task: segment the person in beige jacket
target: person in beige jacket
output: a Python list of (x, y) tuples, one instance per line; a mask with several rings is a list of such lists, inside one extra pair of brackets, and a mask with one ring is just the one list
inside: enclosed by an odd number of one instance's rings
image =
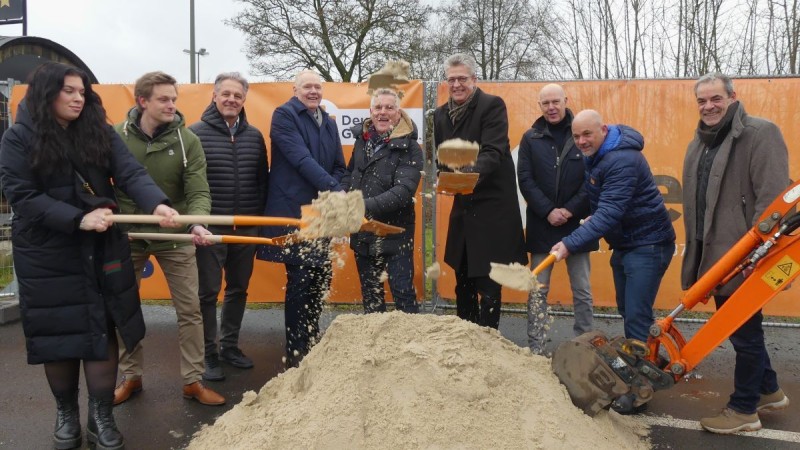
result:
[[(756, 222), (765, 209), (789, 184), (787, 148), (779, 128), (768, 120), (748, 115), (737, 98), (731, 78), (720, 73), (710, 73), (698, 79), (695, 85), (695, 94), (700, 114), (700, 121), (694, 138), (689, 144), (685, 158), (683, 174), (686, 245), (681, 276), (682, 289), (687, 289), (729, 250)], [(724, 434), (761, 429), (758, 412), (787, 408), (789, 400), (779, 386), (765, 346), (762, 324), (763, 317), (760, 311), (729, 337), (736, 354), (734, 376), (734, 391), (727, 405), (718, 416), (701, 419), (700, 424), (705, 430)], [(741, 283), (744, 277), (740, 275), (714, 293), (716, 307), (720, 308)]]

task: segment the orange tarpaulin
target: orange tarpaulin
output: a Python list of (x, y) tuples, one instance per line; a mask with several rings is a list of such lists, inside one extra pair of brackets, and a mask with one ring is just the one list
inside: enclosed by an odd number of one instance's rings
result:
[[(602, 114), (606, 123), (622, 123), (633, 127), (643, 134), (645, 142), (644, 152), (670, 211), (677, 236), (675, 256), (663, 280), (656, 302), (656, 308), (671, 309), (678, 305), (682, 292), (680, 288), (680, 267), (685, 244), (681, 185), (683, 160), (688, 143), (693, 137), (699, 118), (696, 101), (693, 95), (694, 80), (618, 80), (614, 81), (579, 81), (562, 83), (568, 95), (568, 107), (575, 113), (584, 109), (595, 109)], [(800, 105), (794, 101), (800, 91), (800, 78), (780, 78), (776, 79), (738, 79), (734, 82), (737, 95), (748, 114), (768, 118), (780, 127), (789, 148), (790, 177), (795, 180), (800, 174), (800, 130), (796, 125), (800, 112)], [(537, 104), (539, 91), (546, 83), (479, 83), (479, 87), (489, 93), (501, 96), (507, 104), (509, 119), (509, 135), (513, 153), (517, 149), (522, 135), (541, 114)], [(595, 306), (616, 306), (614, 289), (609, 262), (610, 255), (606, 242), (601, 240), (600, 250), (591, 254), (591, 281)], [(572, 303), (565, 263), (556, 263), (551, 280), (550, 303)], [(764, 308), (764, 313), (774, 315), (800, 315), (795, 287), (783, 292)], [(437, 254), (443, 256), (451, 199), (440, 198), (437, 211)], [(448, 266), (439, 280), (439, 290), (444, 297), (453, 298), (454, 276)], [(504, 289), (503, 301), (525, 302), (527, 294)], [(439, 105), (447, 99), (447, 84), (440, 84), (438, 90)], [(698, 310), (713, 311), (713, 302), (707, 306), (699, 305)], [(521, 199), (522, 209), (524, 218), (524, 200)]]
[[(369, 116), (369, 100), (366, 83), (362, 84), (325, 83), (323, 105), (330, 114), (336, 118), (345, 151), (345, 161), (349, 161), (353, 139), (349, 128), (360, 123)], [(248, 121), (263, 132), (269, 149), (269, 130), (273, 111), (292, 96), (292, 83), (251, 83), (245, 105)], [(249, 301), (283, 301), (286, 278), (283, 265), (257, 260), (249, 288)], [(360, 285), (352, 252), (346, 244), (337, 246), (341, 257), (335, 260), (333, 283), (329, 300), (335, 302), (361, 302)], [(211, 84), (179, 85), (177, 107), (185, 116), (188, 125), (198, 121), (205, 108), (210, 104), (213, 88)], [(111, 121), (116, 123), (124, 120), (126, 113), (134, 104), (133, 85), (95, 85), (95, 89), (101, 97)], [(146, 268), (141, 287), (142, 299), (161, 299), (170, 297), (163, 274), (155, 263)], [(405, 92), (401, 104), (421, 130), (422, 122), (423, 84), (417, 80), (401, 87)], [(421, 204), (419, 191), (416, 204), (417, 222), (415, 241), (415, 284), (418, 296), (422, 296)], [(11, 111), (15, 112), (25, 92), (26, 86), (15, 86), (12, 93)]]
[[(697, 125), (698, 115), (693, 92), (694, 80), (620, 80), (614, 81), (576, 81), (563, 83), (569, 98), (568, 106), (575, 112), (589, 108), (598, 110), (608, 123), (623, 123), (634, 127), (644, 135), (646, 156), (672, 216), (677, 235), (676, 255), (664, 278), (656, 303), (657, 308), (671, 309), (677, 305), (681, 296), (679, 273), (685, 238), (682, 220), (682, 198), (681, 179), (684, 153)], [(800, 105), (791, 101), (800, 90), (800, 78), (735, 79), (736, 93), (749, 114), (764, 117), (778, 124), (789, 147), (790, 176), (797, 180), (800, 156), (797, 144), (800, 133), (794, 126), (800, 116)], [(522, 135), (541, 114), (536, 103), (542, 83), (482, 83), (478, 85), (486, 91), (504, 97), (508, 108), (511, 146), (514, 154)], [(325, 83), (326, 110), (335, 115), (345, 144), (353, 143), (347, 128), (369, 116), (365, 84)], [(246, 107), (249, 121), (263, 131), (267, 140), (272, 111), (291, 96), (291, 83), (251, 84)], [(281, 265), (257, 261), (250, 289), (250, 301), (282, 301), (285, 275)], [(596, 306), (616, 306), (607, 247), (601, 240), (601, 250), (592, 254), (592, 286)], [(359, 286), (351, 251), (343, 250), (345, 265), (335, 270), (331, 300), (351, 302), (360, 298)], [(181, 85), (178, 104), (190, 124), (196, 121), (210, 100), (212, 85)], [(132, 86), (101, 85), (96, 87), (112, 120), (120, 121), (133, 103)], [(570, 304), (571, 296), (564, 263), (557, 263), (553, 272), (550, 303)], [(406, 86), (403, 107), (410, 112), (418, 127), (422, 128), (423, 83), (416, 81)], [(435, 234), (440, 264), (444, 249), (451, 198), (438, 196)], [(767, 314), (799, 316), (800, 307), (794, 299), (794, 289), (780, 295), (764, 308)], [(169, 293), (157, 268), (155, 274), (142, 283), (143, 298), (167, 298)], [(421, 294), (421, 200), (417, 196), (416, 268), (415, 279), (417, 290)], [(446, 298), (453, 298), (454, 278), (450, 268), (442, 263), (443, 276), (439, 279), (439, 294)], [(504, 300), (510, 302), (525, 302), (526, 294), (505, 289)], [(24, 94), (24, 86), (16, 86), (12, 95), (12, 112)], [(441, 84), (438, 89), (438, 105), (447, 99), (447, 85)], [(345, 145), (345, 155), (348, 160), (352, 145)], [(713, 310), (710, 305), (698, 309)], [(525, 202), (520, 198), (522, 212)]]

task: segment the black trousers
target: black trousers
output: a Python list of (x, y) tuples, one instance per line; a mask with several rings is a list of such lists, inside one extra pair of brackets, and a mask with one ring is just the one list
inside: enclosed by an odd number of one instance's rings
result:
[(285, 299), (285, 318), (287, 362), (291, 365), (296, 365), (310, 350), (319, 338), (319, 320), (323, 305), (323, 299), (329, 289), (332, 276), (332, 269), (330, 261), (321, 267), (305, 266), (286, 264), (287, 281)]
[[(244, 313), (246, 308), (247, 292), (254, 264), (255, 245), (231, 244), (220, 244), (206, 247), (197, 247), (196, 254), (198, 273), (198, 292), (203, 320), (205, 352), (206, 357), (219, 354), (216, 343), (217, 337), (217, 316), (216, 312), (217, 298), (220, 292), (224, 268), (225, 290), (221, 311), (220, 340), (220, 348), (229, 348), (238, 347), (239, 334)], [(229, 227), (210, 227), (209, 230), (216, 234), (258, 235), (256, 227), (233, 230)]]
[(460, 266), (456, 273), (456, 285), (455, 289), (457, 312), (458, 317), (480, 325), (498, 329), (500, 317), (501, 299), (501, 286), (487, 276), (477, 277), (468, 277), (468, 271), (466, 254)]

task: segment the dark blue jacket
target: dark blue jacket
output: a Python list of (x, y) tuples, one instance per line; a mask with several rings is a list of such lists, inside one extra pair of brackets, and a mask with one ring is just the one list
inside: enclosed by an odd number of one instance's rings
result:
[[(289, 101), (277, 108), (273, 115), (270, 129), (271, 147), (271, 166), (265, 216), (301, 218), (301, 205), (310, 204), (320, 191), (341, 191), (340, 181), (346, 170), (338, 129), (335, 122), (326, 112), (321, 110), (323, 118), (321, 127), (297, 97), (292, 97)], [(317, 265), (328, 259), (328, 250), (316, 245), (311, 253), (301, 252), (296, 247), (282, 248), (271, 246), (260, 246), (257, 255), (259, 259), (298, 265), (304, 264)], [(296, 231), (291, 227), (262, 227), (261, 234), (267, 237), (281, 236)]]
[[(548, 123), (544, 117), (540, 117), (524, 135), (519, 144), (517, 169), (519, 188), (527, 203), (526, 210), (526, 250), (532, 253), (548, 253), (552, 247), (579, 226), (579, 221), (589, 215), (589, 203), (584, 187), (585, 168), (581, 152), (575, 147), (573, 138), (569, 136), (562, 147), (558, 147), (548, 128)], [(546, 218), (554, 208), (565, 208), (574, 215), (562, 226), (552, 226)], [(565, 120), (567, 128), (571, 124), (573, 113), (567, 108)], [(588, 250), (598, 250), (596, 245)]]
[(632, 128), (622, 125), (610, 125), (605, 139), (597, 153), (585, 159), (586, 173), (586, 189), (590, 203), (591, 218), (562, 241), (571, 253), (584, 252), (602, 236), (612, 249), (629, 249), (647, 245), (671, 243), (675, 241), (675, 233), (661, 194), (656, 185), (650, 168), (642, 153), (644, 142), (642, 135)]

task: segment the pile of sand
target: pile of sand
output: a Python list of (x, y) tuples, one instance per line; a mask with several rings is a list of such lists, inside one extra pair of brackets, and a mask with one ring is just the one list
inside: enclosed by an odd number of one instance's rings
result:
[(190, 444), (188, 449), (339, 448), (355, 449), (378, 448), (469, 448), (538, 449), (568, 448), (581, 449), (646, 449), (648, 445), (643, 438), (646, 428), (631, 418), (603, 412), (593, 419), (572, 405), (566, 391), (551, 372), (549, 359), (532, 354), (502, 337), (495, 330), (480, 327), (451, 316), (413, 315), (395, 312), (369, 315), (340, 315), (330, 326), (322, 340), (303, 361), (299, 368), (289, 370), (267, 383), (258, 394), (246, 392), (242, 402), (198, 433)]

